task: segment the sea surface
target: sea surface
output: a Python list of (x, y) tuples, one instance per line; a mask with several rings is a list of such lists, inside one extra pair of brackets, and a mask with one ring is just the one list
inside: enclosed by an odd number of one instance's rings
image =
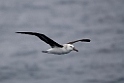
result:
[[(0, 0), (0, 83), (124, 83), (124, 0)], [(23, 34), (19, 34), (15, 33), (17, 31), (30, 31), (42, 33), (46, 35), (60, 44), (67, 43), (74, 40), (85, 38), (90, 38), (92, 42), (88, 43), (84, 43), (80, 42), (73, 45), (80, 51), (78, 52), (72, 52), (68, 54), (59, 56), (60, 55), (46, 54), (41, 52), (42, 50), (46, 50), (50, 48), (50, 46), (39, 39), (37, 37)]]

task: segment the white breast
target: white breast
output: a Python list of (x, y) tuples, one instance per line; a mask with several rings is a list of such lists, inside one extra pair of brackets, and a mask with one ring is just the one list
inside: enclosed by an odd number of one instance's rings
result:
[(70, 52), (71, 52), (71, 51), (67, 49), (66, 44), (65, 46), (64, 44), (62, 48), (54, 47), (56, 48), (51, 48), (47, 50), (49, 52), (47, 53), (54, 54), (60, 54), (58, 55), (62, 54), (66, 54)]

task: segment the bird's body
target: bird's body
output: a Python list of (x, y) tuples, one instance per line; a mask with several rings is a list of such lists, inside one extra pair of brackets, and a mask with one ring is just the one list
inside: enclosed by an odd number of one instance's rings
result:
[[(57, 47), (51, 48), (46, 51), (42, 51), (42, 52), (52, 54), (58, 54), (58, 55), (70, 53), (73, 49), (69, 47), (71, 45), (69, 44), (63, 44), (63, 47), (61, 48)], [(68, 49), (69, 48), (71, 49)]]
[(66, 44), (61, 45), (57, 43), (48, 37), (43, 34), (38, 33), (34, 32), (15, 32), (18, 33), (25, 34), (34, 35), (38, 37), (45, 42), (51, 46), (51, 48), (45, 51), (41, 51), (44, 53), (53, 54), (62, 55), (60, 54), (65, 54), (69, 53), (74, 50), (74, 51), (78, 52), (78, 51), (72, 44), (79, 41), (86, 42), (90, 42), (90, 39), (83, 39), (70, 42)]

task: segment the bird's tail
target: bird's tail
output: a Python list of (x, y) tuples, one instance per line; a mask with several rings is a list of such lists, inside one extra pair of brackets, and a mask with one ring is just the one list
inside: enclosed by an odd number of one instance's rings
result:
[(44, 53), (48, 53), (48, 51), (41, 51)]

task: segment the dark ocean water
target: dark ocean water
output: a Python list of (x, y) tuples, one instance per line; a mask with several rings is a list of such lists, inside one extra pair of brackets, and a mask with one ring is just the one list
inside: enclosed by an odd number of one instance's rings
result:
[[(124, 83), (124, 0), (0, 0), (0, 83)], [(90, 38), (92, 43), (77, 43), (73, 45), (80, 51), (78, 52), (72, 52), (69, 54), (60, 56), (47, 54), (42, 53), (41, 51), (50, 48), (48, 45), (41, 41), (37, 37), (26, 35), (16, 34), (15, 31), (34, 31), (38, 32), (43, 33), (50, 37), (59, 43), (66, 43), (70, 41), (82, 38)]]

